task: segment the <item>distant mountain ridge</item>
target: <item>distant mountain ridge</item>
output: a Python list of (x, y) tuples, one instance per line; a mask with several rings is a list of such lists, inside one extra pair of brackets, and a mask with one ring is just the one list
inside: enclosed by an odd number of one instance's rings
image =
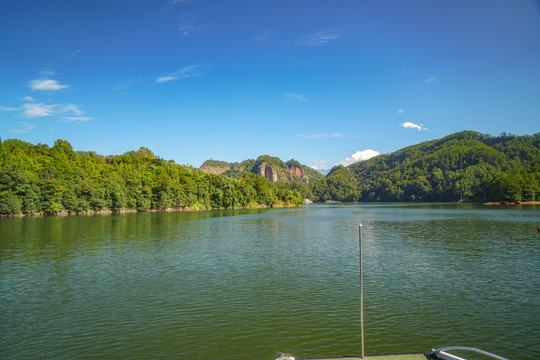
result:
[(284, 163), (280, 158), (267, 155), (261, 155), (256, 160), (252, 159), (245, 160), (239, 163), (238, 162), (230, 163), (224, 161), (214, 160), (206, 160), (198, 169), (204, 172), (234, 178), (238, 178), (247, 173), (254, 173), (266, 178), (272, 183), (279, 182), (301, 182), (307, 185), (312, 181), (325, 177), (315, 170), (292, 159)]

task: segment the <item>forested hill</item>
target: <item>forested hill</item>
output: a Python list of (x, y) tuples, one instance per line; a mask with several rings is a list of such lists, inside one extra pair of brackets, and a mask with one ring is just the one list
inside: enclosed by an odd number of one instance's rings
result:
[(140, 211), (174, 209), (199, 209), (294, 205), (302, 204), (303, 199), (298, 191), (280, 189), (263, 177), (248, 173), (236, 179), (206, 173), (194, 168), (180, 165), (159, 158), (146, 148), (115, 156), (103, 156), (90, 152), (75, 152), (68, 141), (58, 139), (52, 147), (40, 144), (36, 145), (13, 139), (4, 141), (0, 140), (0, 215), (76, 213), (133, 210)]
[(341, 166), (333, 168), (326, 178), (311, 184), (311, 190), (315, 201), (335, 200), (342, 201), (457, 201), (461, 199), (471, 201), (502, 201), (511, 202), (540, 200), (540, 134), (520, 136), (502, 134), (496, 137), (471, 131), (462, 131), (437, 140), (430, 141), (407, 147), (392, 153), (382, 155), (345, 167)]
[(208, 160), (203, 163), (199, 169), (205, 172), (221, 175), (234, 178), (238, 178), (249, 172), (265, 177), (272, 182), (302, 182), (306, 184), (317, 179), (323, 178), (323, 175), (310, 167), (303, 165), (294, 159), (284, 162), (279, 158), (266, 155), (261, 155), (256, 160), (252, 159), (245, 160), (241, 162), (230, 163), (216, 160)]

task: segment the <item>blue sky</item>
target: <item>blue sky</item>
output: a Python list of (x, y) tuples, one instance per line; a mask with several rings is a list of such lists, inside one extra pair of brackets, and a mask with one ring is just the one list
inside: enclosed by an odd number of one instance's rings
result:
[(123, 153), (144, 146), (163, 158), (198, 167), (207, 159), (238, 161), (267, 154), (287, 160), (293, 158), (309, 166), (328, 168), (339, 162), (346, 164), (377, 153), (386, 153), (427, 140), (439, 138), (461, 130), (473, 130), (494, 135), (502, 133), (531, 134), (540, 131), (540, 2), (536, 0), (420, 0), (416, 1), (318, 0), (142, 0), (122, 1), (12, 0), (3, 2), (0, 13), (0, 137), (52, 145), (56, 139), (67, 139), (76, 150), (91, 150), (104, 155)]

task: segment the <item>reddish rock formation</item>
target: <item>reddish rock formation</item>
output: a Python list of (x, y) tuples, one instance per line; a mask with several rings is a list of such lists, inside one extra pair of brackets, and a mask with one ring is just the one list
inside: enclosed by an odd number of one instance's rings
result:
[(305, 175), (304, 174), (301, 168), (295, 165), (291, 165), (293, 166), (290, 168), (291, 173), (296, 176), (296, 177), (301, 178)]
[(273, 170), (271, 166), (266, 166), (265, 169), (265, 176), (269, 181), (273, 183), (277, 181), (277, 173)]
[(258, 174), (263, 177), (266, 177), (269, 181), (273, 183), (277, 181), (278, 178), (277, 173), (272, 167), (263, 163), (261, 165), (258, 170)]
[(295, 165), (292, 165), (290, 169), (291, 174), (299, 178), (305, 183), (309, 183), (309, 181), (308, 179), (301, 168)]

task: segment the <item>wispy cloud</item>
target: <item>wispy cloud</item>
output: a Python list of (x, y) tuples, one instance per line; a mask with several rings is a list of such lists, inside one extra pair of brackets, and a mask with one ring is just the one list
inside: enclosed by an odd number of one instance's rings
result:
[(431, 83), (436, 82), (440, 80), (440, 77), (436, 75), (427, 75), (425, 81), (425, 83)]
[(30, 130), (33, 130), (36, 126), (37, 125), (27, 122), (19, 122), (15, 123), (17, 124), (19, 128), (9, 130), (10, 132), (15, 133), (25, 133)]
[(23, 116), (30, 118), (43, 117), (58, 116), (65, 115), (60, 118), (71, 122), (76, 121), (81, 122), (88, 121), (94, 119), (87, 116), (85, 111), (81, 109), (79, 105), (69, 104), (54, 104), (32, 103), (28, 103), (23, 105)]
[(53, 115), (55, 105), (46, 105), (42, 103), (32, 103), (30, 104), (24, 104), (23, 107), (23, 115), (28, 118), (39, 117), (49, 116)]
[(278, 31), (271, 29), (269, 29), (253, 37), (255, 41), (266, 43), (275, 43), (283, 45), (309, 46), (314, 47), (328, 45), (330, 42), (341, 38), (341, 33), (336, 30), (323, 30), (310, 33), (294, 38), (283, 36), (282, 37)]
[(50, 79), (37, 79), (30, 82), (30, 87), (32, 90), (51, 91), (56, 91), (68, 88), (71, 85), (65, 85), (58, 83), (58, 81)]
[(367, 160), (380, 154), (379, 152), (371, 149), (367, 149), (362, 151), (358, 151), (350, 156), (344, 160), (339, 161), (338, 163), (334, 164), (334, 166), (339, 165), (348, 166), (357, 162)]
[(25, 96), (20, 100), (22, 100), (26, 102), (32, 102), (36, 100), (33, 97), (29, 96)]
[(156, 80), (157, 83), (163, 83), (175, 80), (186, 78), (202, 76), (204, 74), (200, 71), (201, 65), (189, 65), (169, 75), (158, 77)]
[(1, 106), (0, 104), (0, 111), (8, 112), (12, 111), (16, 111), (20, 109), (13, 107), (9, 107)]
[(397, 113), (400, 114), (404, 114), (405, 113), (404, 109), (398, 109)]
[(89, 121), (94, 119), (94, 118), (86, 116), (73, 116), (69, 117), (63, 117), (62, 119), (66, 120), (70, 122), (84, 122)]
[(198, 17), (198, 16), (192, 13), (184, 13), (179, 16), (177, 26), (178, 24), (178, 30), (182, 35), (187, 36), (191, 35), (193, 33), (202, 31), (206, 27)]
[(175, 80), (179, 79), (178, 78), (177, 76), (163, 76), (156, 79), (157, 84), (158, 83), (163, 83)]
[(284, 97), (285, 96), (288, 98), (297, 102), (307, 102), (309, 101), (308, 98), (302, 95), (293, 93), (284, 93)]
[(69, 60), (73, 58), (75, 56), (82, 52), (82, 49), (79, 49), (72, 52), (72, 53), (67, 56), (64, 60)]
[(405, 122), (400, 125), (404, 128), (408, 128), (413, 129), (420, 131), (427, 131), (428, 129), (423, 126), (425, 125), (421, 124), (417, 124), (410, 122)]
[(322, 31), (318, 31), (313, 33), (307, 34), (298, 39), (294, 41), (294, 44), (300, 46), (323, 46), (329, 44), (331, 41), (339, 39), (341, 35), (338, 31), (334, 30), (324, 30)]
[(39, 72), (42, 78), (44, 78), (51, 77), (55, 75), (55, 71), (54, 70), (43, 68), (45, 69), (40, 70), (40, 72)]
[(314, 162), (313, 163), (310, 167), (316, 170), (320, 170), (327, 169), (330, 161), (328, 160), (316, 159), (312, 161)]

